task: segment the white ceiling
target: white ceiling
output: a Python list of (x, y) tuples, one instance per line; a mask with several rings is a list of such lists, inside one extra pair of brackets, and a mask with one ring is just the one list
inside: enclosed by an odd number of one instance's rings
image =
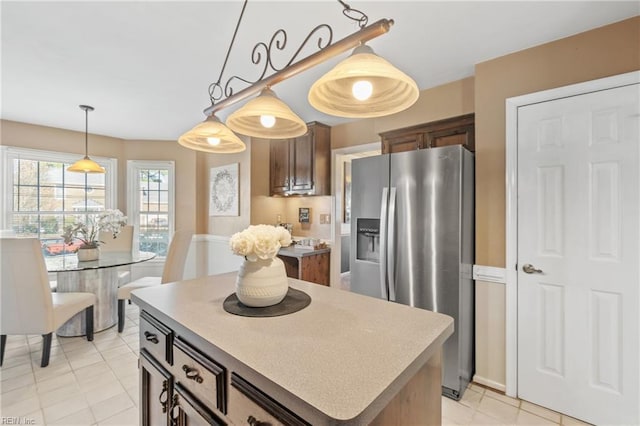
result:
[[(5, 119), (75, 130), (84, 131), (84, 112), (77, 107), (87, 103), (97, 108), (89, 117), (89, 132), (121, 138), (173, 140), (204, 118), (202, 110), (210, 105), (207, 87), (217, 80), (243, 1), (173, 2), (163, 1), (111, 2), (1, 1), (1, 117)], [(473, 75), (474, 64), (640, 14), (640, 1), (493, 2), (431, 1), (346, 1), (349, 5), (368, 14), (370, 24), (382, 18), (393, 18), (395, 23), (390, 32), (368, 43), (376, 52), (413, 77), (421, 90)], [(290, 1), (281, 2), (253, 0), (248, 3), (223, 79), (236, 75), (253, 80), (261, 71), (250, 60), (252, 47), (259, 42), (267, 42), (278, 28), (286, 29), (288, 42), (283, 55), (274, 54), (274, 60), (281, 64), (288, 61), (312, 27), (324, 23), (331, 24), (334, 42), (356, 31), (358, 27), (342, 15), (342, 8), (337, 1)], [(305, 121), (317, 120), (333, 125), (346, 121), (317, 112), (307, 102), (307, 91), (312, 83), (346, 54), (272, 87)], [(234, 107), (218, 114), (224, 120)], [(313, 49), (304, 49), (303, 57), (313, 53)]]

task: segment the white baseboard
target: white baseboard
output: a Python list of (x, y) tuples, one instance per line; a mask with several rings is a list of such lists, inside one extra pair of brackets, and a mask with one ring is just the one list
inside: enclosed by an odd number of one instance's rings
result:
[(506, 390), (506, 386), (505, 385), (489, 379), (483, 377), (476, 374), (473, 378), (473, 382), (474, 382), (487, 387), (503, 392), (507, 391)]

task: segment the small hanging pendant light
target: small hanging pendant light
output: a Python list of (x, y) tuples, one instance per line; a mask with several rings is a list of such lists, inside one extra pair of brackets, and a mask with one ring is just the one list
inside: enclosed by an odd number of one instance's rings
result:
[(383, 58), (375, 54), (369, 46), (363, 44), (355, 48), (351, 56), (341, 62), (311, 86), (308, 96), (308, 100), (315, 109), (330, 115), (352, 118), (365, 118), (385, 116), (405, 110), (415, 103), (419, 96), (419, 89), (414, 80)]
[(178, 140), (179, 144), (187, 148), (205, 152), (216, 153), (235, 153), (244, 151), (247, 148), (243, 141), (226, 126), (213, 114), (206, 119), (184, 134)]
[(238, 110), (229, 115), (226, 122), (228, 127), (238, 133), (254, 137), (269, 139), (284, 139), (298, 137), (307, 133), (307, 127), (305, 122), (299, 117), (281, 100), (276, 95), (274, 91), (267, 87), (261, 91), (259, 96), (251, 100)]
[(79, 107), (85, 111), (85, 157), (82, 159), (77, 161), (66, 169), (70, 172), (91, 173), (105, 173), (105, 169), (97, 163), (89, 158), (88, 153), (88, 112), (94, 110), (94, 108), (90, 106), (86, 105), (79, 105)]

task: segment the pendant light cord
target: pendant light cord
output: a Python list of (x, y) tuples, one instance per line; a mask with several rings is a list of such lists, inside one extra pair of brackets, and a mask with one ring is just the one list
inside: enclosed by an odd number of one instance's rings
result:
[(233, 47), (238, 30), (243, 17), (244, 13), (248, 0), (245, 0), (239, 17), (230, 43), (222, 67), (217, 81), (209, 86), (209, 93), (212, 106), (214, 102), (213, 92), (217, 89), (215, 88), (220, 88), (220, 83), (226, 67), (232, 48)]
[(88, 158), (88, 108), (84, 108), (85, 110), (85, 158)]
[[(307, 36), (290, 61), (282, 68), (274, 66), (270, 56), (272, 49), (284, 50), (287, 36), (284, 30), (280, 29), (273, 34), (269, 42), (259, 42), (253, 47), (252, 62), (258, 66), (264, 56), (267, 63), (263, 65), (262, 74), (257, 80), (251, 80), (235, 75), (228, 79), (222, 87), (221, 82), (247, 3), (245, 0), (218, 80), (210, 84), (208, 89), (211, 105), (203, 110), (205, 116), (213, 116), (219, 111), (258, 93), (264, 89), (289, 78), (321, 63), (349, 49), (355, 48), (376, 37), (388, 32), (394, 22), (389, 19), (381, 19), (368, 26), (368, 16), (360, 10), (354, 9), (342, 0), (337, 0), (342, 7), (343, 15), (358, 24), (360, 30), (335, 43), (332, 42), (332, 28), (327, 24), (318, 25)], [(318, 51), (292, 64), (304, 46), (313, 37), (318, 37), (317, 44)], [(235, 94), (231, 84), (235, 79), (249, 85)], [(327, 30), (329, 41), (325, 43), (322, 34), (317, 34), (319, 30)], [(270, 69), (275, 72), (266, 78), (265, 73)], [(263, 48), (265, 55), (256, 51)]]
[(85, 111), (85, 158), (88, 158), (88, 113), (89, 111), (93, 111), (95, 109), (91, 106), (87, 105), (79, 105), (80, 108)]
[(368, 16), (364, 13), (359, 10), (351, 8), (348, 4), (341, 0), (337, 0), (343, 7), (343, 15), (352, 20), (357, 22), (360, 28), (364, 28), (368, 22)]

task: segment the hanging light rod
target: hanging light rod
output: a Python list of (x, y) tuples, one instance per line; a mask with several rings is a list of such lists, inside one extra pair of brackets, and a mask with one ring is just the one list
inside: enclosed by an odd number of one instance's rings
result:
[(208, 107), (204, 111), (204, 115), (209, 115), (242, 101), (260, 92), (265, 89), (294, 76), (349, 50), (388, 32), (394, 23), (393, 19), (381, 19), (370, 25), (367, 26), (352, 34), (295, 63), (290, 65), (266, 78), (258, 81), (237, 93), (232, 95), (221, 101)]

